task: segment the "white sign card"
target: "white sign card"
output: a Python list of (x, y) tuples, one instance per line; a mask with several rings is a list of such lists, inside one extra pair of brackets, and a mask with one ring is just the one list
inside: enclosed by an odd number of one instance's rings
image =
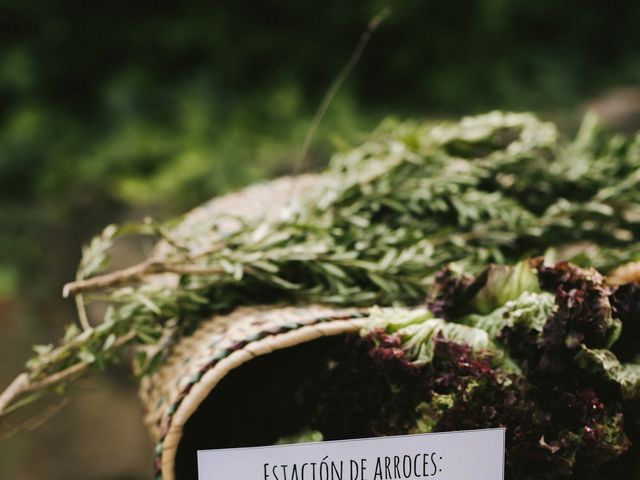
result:
[(505, 428), (383, 437), (260, 447), (209, 450), (198, 451), (199, 480), (423, 480), (427, 478), (435, 480), (503, 480), (504, 474)]

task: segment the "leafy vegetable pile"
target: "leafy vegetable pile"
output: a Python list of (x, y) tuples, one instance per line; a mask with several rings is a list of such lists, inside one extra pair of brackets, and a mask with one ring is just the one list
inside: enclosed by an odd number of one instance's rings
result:
[(538, 260), (511, 267), (495, 266), (476, 278), (454, 274), (446, 269), (438, 277), (427, 308), (408, 309), (396, 308), (376, 309), (363, 336), (348, 344), (343, 357), (332, 359), (322, 379), (306, 386), (299, 396), (317, 407), (308, 438), (335, 439), (493, 427), (507, 427), (507, 479), (602, 479), (640, 479), (640, 284), (609, 286), (595, 270), (583, 270), (564, 262), (549, 267)]
[[(145, 373), (159, 365), (178, 336), (187, 334), (207, 315), (245, 303), (284, 302), (319, 302), (340, 305), (417, 305), (441, 268), (450, 264), (473, 274), (492, 262), (509, 263), (534, 255), (566, 258), (607, 271), (617, 265), (640, 258), (640, 137), (632, 140), (602, 132), (592, 117), (587, 117), (574, 142), (560, 142), (555, 126), (529, 115), (496, 112), (451, 123), (386, 123), (361, 146), (335, 156), (327, 171), (317, 177), (317, 187), (298, 193), (283, 214), (269, 220), (234, 218), (234, 228), (221, 228), (222, 218), (213, 216), (179, 226), (152, 224), (108, 228), (85, 249), (76, 282), (66, 286), (65, 293), (76, 296), (81, 326), (70, 326), (60, 346), (39, 346), (26, 374), (20, 376), (0, 398), (0, 416), (53, 390), (59, 391), (92, 366), (100, 368), (118, 360), (127, 345), (138, 345), (138, 372)], [(132, 232), (158, 235), (164, 240), (145, 262), (118, 272), (103, 273), (107, 266), (107, 253), (116, 236)], [(110, 305), (102, 322), (93, 325), (86, 319), (85, 305), (94, 300), (106, 301)], [(163, 273), (175, 274), (175, 282), (164, 281)]]

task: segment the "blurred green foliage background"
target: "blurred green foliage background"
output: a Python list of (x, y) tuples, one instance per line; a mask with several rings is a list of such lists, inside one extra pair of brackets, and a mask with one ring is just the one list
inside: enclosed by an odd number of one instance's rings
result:
[[(325, 90), (346, 61), (369, 19), (388, 4), (393, 12), (373, 38), (359, 64), (331, 106), (305, 162), (306, 168), (321, 168), (333, 150), (351, 145), (385, 116), (452, 116), (494, 109), (534, 110), (571, 128), (587, 102), (612, 88), (637, 85), (640, 78), (640, 2), (623, 0), (607, 4), (594, 0), (467, 0), (448, 2), (430, 0), (301, 2), (285, 0), (155, 2), (55, 0), (45, 2), (0, 0), (0, 361), (0, 381), (9, 381), (28, 357), (31, 342), (49, 342), (61, 335), (62, 325), (75, 317), (71, 305), (58, 299), (62, 283), (73, 277), (82, 243), (108, 223), (150, 214), (165, 219), (214, 196), (258, 180), (291, 172), (310, 121)], [(0, 456), (0, 469), (9, 473), (2, 478), (43, 478), (28, 459), (46, 445), (37, 432), (12, 441)], [(113, 478), (114, 471), (133, 479), (151, 458), (146, 449), (119, 470), (90, 471), (78, 466), (78, 456), (66, 456), (67, 470), (51, 459), (46, 478)], [(41, 435), (73, 444), (81, 434), (63, 420)], [(134, 381), (115, 379), (113, 386), (130, 393)], [(112, 465), (119, 458), (111, 445)]]

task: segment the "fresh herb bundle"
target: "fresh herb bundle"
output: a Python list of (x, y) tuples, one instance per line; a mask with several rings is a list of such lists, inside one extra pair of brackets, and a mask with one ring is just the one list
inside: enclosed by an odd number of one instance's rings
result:
[[(640, 257), (640, 137), (633, 140), (605, 134), (588, 115), (574, 141), (560, 142), (555, 126), (529, 115), (495, 112), (450, 123), (385, 122), (362, 146), (335, 156), (326, 172), (317, 177), (317, 185), (302, 192), (293, 190), (291, 205), (274, 218), (249, 220), (228, 214), (225, 218), (200, 216), (197, 222), (186, 221), (182, 226), (148, 224), (140, 227), (108, 228), (85, 249), (76, 281), (65, 287), (65, 293), (75, 295), (80, 316), (80, 327), (70, 326), (60, 346), (37, 346), (37, 356), (28, 363), (28, 373), (19, 376), (0, 398), (0, 416), (53, 390), (59, 391), (90, 367), (101, 368), (118, 359), (125, 346), (136, 344), (138, 372), (146, 373), (160, 363), (178, 335), (188, 334), (204, 316), (245, 303), (282, 302), (320, 302), (341, 305), (365, 305), (417, 304), (442, 266), (449, 265), (474, 273), (490, 262), (512, 262), (531, 255), (546, 254), (549, 258), (564, 257), (605, 270)], [(116, 236), (132, 232), (158, 234), (164, 241), (145, 262), (121, 271), (99, 275), (107, 268), (107, 254)], [(85, 302), (104, 300), (110, 305), (101, 324), (90, 325), (84, 312)]]

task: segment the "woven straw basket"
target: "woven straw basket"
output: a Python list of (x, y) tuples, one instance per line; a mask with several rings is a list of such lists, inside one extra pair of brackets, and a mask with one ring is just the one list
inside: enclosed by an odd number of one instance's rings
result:
[[(228, 315), (220, 315), (202, 322), (194, 335), (183, 338), (173, 347), (170, 357), (159, 370), (143, 379), (140, 391), (146, 414), (145, 421), (156, 444), (156, 478), (167, 480), (196, 479), (196, 453), (197, 449), (260, 445), (274, 440), (273, 435), (289, 412), (278, 412), (282, 407), (269, 399), (275, 389), (295, 388), (301, 381), (323, 364), (324, 352), (336, 345), (340, 336), (358, 332), (368, 314), (362, 309), (337, 309), (324, 306), (241, 307)], [(318, 177), (307, 175), (293, 178), (285, 178), (252, 187), (212, 201), (196, 209), (187, 215), (179, 228), (192, 229), (205, 218), (231, 212), (245, 217), (260, 216), (271, 218), (281, 212), (291, 196), (300, 194), (318, 183)], [(236, 227), (232, 220), (222, 218), (220, 228), (228, 231)], [(156, 281), (176, 281), (170, 277), (164, 276)], [(295, 348), (305, 343), (304, 348)]]

